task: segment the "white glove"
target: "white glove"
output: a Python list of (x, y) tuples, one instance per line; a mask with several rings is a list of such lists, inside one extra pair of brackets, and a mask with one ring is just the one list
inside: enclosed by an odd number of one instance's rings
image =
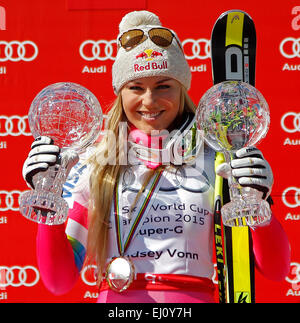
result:
[(50, 137), (42, 136), (35, 139), (31, 146), (31, 150), (27, 158), (24, 163), (22, 173), (24, 179), (29, 187), (34, 188), (33, 176), (42, 171), (46, 171), (50, 166), (57, 164), (63, 165), (67, 169), (67, 176), (71, 169), (79, 160), (79, 156), (75, 151), (71, 150), (67, 150), (61, 153), (59, 147), (53, 144), (53, 141)]
[(249, 147), (240, 149), (236, 153), (236, 158), (231, 160), (231, 165), (224, 163), (218, 166), (216, 170), (217, 174), (227, 179), (231, 173), (237, 180), (240, 185), (244, 187), (251, 187), (263, 192), (263, 199), (265, 199), (270, 195), (272, 188), (274, 179), (273, 178), (273, 174), (271, 168), (269, 164), (264, 158), (262, 152), (258, 149), (254, 147)]

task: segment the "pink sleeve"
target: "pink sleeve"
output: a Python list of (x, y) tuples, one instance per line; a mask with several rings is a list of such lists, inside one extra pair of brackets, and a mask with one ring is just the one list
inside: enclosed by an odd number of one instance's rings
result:
[(84, 261), (85, 253), (85, 241), (87, 229), (86, 221), (87, 217), (87, 209), (78, 203), (75, 202), (72, 209), (69, 210), (67, 227), (63, 224), (50, 226), (39, 223), (37, 237), (37, 257), (38, 265), (43, 283), (48, 290), (54, 294), (59, 295), (64, 294), (70, 291), (78, 280), (79, 274)]
[(267, 278), (275, 281), (279, 281), (284, 279), (288, 275), (290, 267), (290, 245), (286, 234), (278, 220), (277, 220), (273, 214), (270, 224), (266, 226), (256, 228), (252, 231), (254, 255), (255, 255), (256, 266), (261, 273)]
[(71, 245), (69, 242), (65, 233), (65, 224), (50, 226), (39, 224), (37, 238), (37, 255), (38, 265), (43, 283), (48, 290), (54, 294), (59, 295), (66, 293), (72, 289), (78, 278), (79, 273), (74, 260), (73, 250)]

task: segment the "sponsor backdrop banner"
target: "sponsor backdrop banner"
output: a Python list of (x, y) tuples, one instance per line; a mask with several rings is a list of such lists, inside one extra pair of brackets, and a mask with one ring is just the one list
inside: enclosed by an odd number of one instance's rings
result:
[(190, 94), (196, 104), (212, 83), (209, 40), (214, 23), (222, 12), (232, 9), (242, 9), (252, 17), (256, 25), (258, 41), (257, 52), (257, 70), (256, 85), (268, 101), (271, 112), (271, 124), (269, 133), (260, 146), (273, 169), (275, 178), (273, 190), (274, 205), (273, 210), (289, 236), (292, 250), (292, 257), (289, 275), (281, 282), (270, 282), (256, 272), (256, 302), (300, 302), (300, 239), (299, 235), (300, 217), (300, 183), (299, 178), (300, 112), (299, 93), (300, 81), (300, 2), (288, 0), (275, 4), (270, 1), (247, 0), (243, 1), (161, 1), (155, 0), (133, 1), (37, 0), (0, 0), (0, 169), (1, 173), (0, 196), (0, 302), (94, 302), (97, 297), (97, 288), (94, 281), (94, 267), (84, 268), (77, 284), (71, 292), (62, 296), (53, 296), (44, 286), (37, 267), (35, 248), (36, 224), (25, 219), (18, 211), (18, 201), (21, 193), (28, 189), (22, 178), (21, 169), (33, 139), (30, 133), (27, 115), (32, 100), (41, 89), (52, 83), (63, 81), (71, 81), (85, 86), (97, 96), (105, 112), (115, 98), (111, 84), (111, 68), (116, 55), (116, 38), (119, 23), (124, 14), (133, 9), (146, 9), (157, 13), (165, 26), (176, 30), (183, 43), (183, 48), (193, 76)]

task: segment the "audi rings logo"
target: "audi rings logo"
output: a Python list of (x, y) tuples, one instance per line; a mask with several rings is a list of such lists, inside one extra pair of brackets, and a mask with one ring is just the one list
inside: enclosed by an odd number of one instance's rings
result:
[(10, 116), (0, 115), (0, 137), (11, 135), (12, 136), (18, 136), (23, 135), (28, 136), (32, 135), (29, 129), (28, 119), (28, 116), (20, 116), (16, 115)]
[(187, 60), (198, 59), (202, 60), (210, 58), (210, 40), (209, 40), (202, 38), (197, 40), (193, 39), (187, 39), (182, 42), (182, 46), (185, 54), (185, 57)]
[(15, 266), (10, 267), (4, 266), (0, 266), (0, 288), (5, 288), (9, 286), (16, 287), (24, 286), (27, 287), (31, 287), (37, 284), (39, 280), (40, 276), (39, 272), (36, 267), (30, 266), (23, 266), (25, 267)]
[(300, 58), (300, 38), (286, 37), (288, 38), (283, 39), (279, 46), (280, 52), (284, 57), (289, 58), (293, 58), (297, 57)]
[(294, 187), (287, 187), (289, 188), (285, 189), (282, 195), (282, 199), (284, 204), (288, 207), (291, 208), (295, 208), (299, 206), (300, 206), (300, 188)]
[(17, 190), (9, 191), (4, 190), (0, 190), (0, 212), (9, 211), (19, 211), (19, 204), (20, 198), (23, 193), (23, 192)]
[(97, 277), (97, 266), (95, 265), (89, 265), (85, 267), (84, 267), (81, 272), (81, 276), (82, 280), (86, 285), (91, 286), (96, 286), (97, 282), (96, 283)]
[(292, 286), (293, 289), (296, 290), (300, 289), (300, 264), (295, 262), (291, 262), (290, 265), (291, 267), (290, 274), (285, 278), (287, 282), (289, 282)]
[(101, 61), (110, 60), (115, 60), (117, 49), (117, 45), (116, 40), (106, 41), (108, 40), (100, 40), (96, 41), (92, 40), (85, 40), (80, 46), (79, 51), (82, 58), (88, 61), (92, 61), (97, 60)]
[(300, 113), (290, 112), (287, 113), (282, 116), (281, 121), (281, 126), (283, 130), (289, 133), (291, 133), (300, 132)]
[(11, 61), (15, 62), (22, 61), (32, 61), (37, 57), (38, 53), (38, 48), (37, 46), (34, 42), (30, 41), (22, 41), (24, 42), (17, 41), (13, 41), (9, 42), (1, 40), (0, 41), (0, 62)]
[[(80, 45), (79, 50), (80, 55), (84, 60), (89, 61), (99, 60), (100, 61), (111, 60), (115, 60), (117, 51), (117, 44), (116, 40), (106, 41), (108, 40), (86, 40)], [(210, 58), (210, 40), (204, 39), (202, 38), (197, 40), (193, 39), (187, 39), (182, 42), (182, 46), (187, 60), (198, 59), (204, 60)]]

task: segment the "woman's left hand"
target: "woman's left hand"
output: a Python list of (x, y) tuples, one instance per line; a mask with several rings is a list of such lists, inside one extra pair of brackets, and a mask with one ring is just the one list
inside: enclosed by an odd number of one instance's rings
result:
[(229, 175), (231, 171), (232, 175), (236, 178), (240, 185), (244, 187), (251, 187), (263, 192), (263, 198), (266, 199), (270, 194), (272, 189), (273, 183), (273, 174), (269, 163), (265, 160), (261, 151), (255, 147), (247, 147), (238, 150), (235, 155), (235, 158), (231, 160), (231, 170), (229, 166), (229, 165), (225, 163), (220, 165), (215, 172), (226, 179)]

